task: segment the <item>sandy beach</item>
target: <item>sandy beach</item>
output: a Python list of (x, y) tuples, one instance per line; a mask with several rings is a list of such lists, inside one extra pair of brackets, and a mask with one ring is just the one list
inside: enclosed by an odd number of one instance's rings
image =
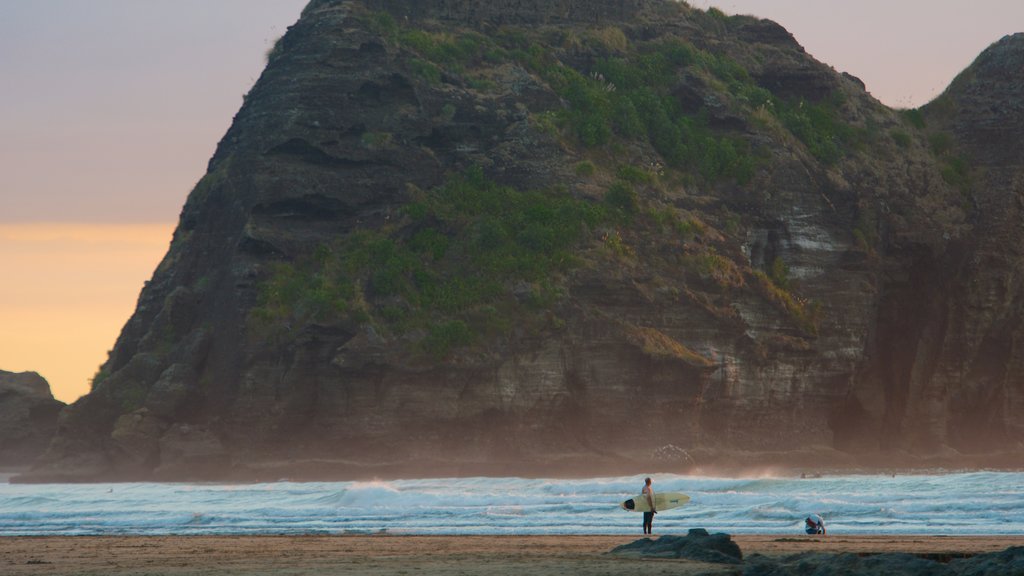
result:
[[(600, 536), (343, 536), (244, 536), (6, 537), (0, 538), (0, 573), (7, 575), (151, 575), (310, 575), (363, 574), (374, 576), (423, 575), (483, 575), (532, 574), (548, 576), (567, 575), (737, 574), (737, 567), (682, 560), (628, 558), (607, 554), (612, 548), (638, 540), (642, 535)], [(868, 553), (901, 552), (938, 557), (961, 557), (1024, 545), (1024, 536), (844, 536), (812, 537), (772, 535), (743, 535), (734, 537), (746, 557), (756, 553), (778, 557), (807, 551)]]

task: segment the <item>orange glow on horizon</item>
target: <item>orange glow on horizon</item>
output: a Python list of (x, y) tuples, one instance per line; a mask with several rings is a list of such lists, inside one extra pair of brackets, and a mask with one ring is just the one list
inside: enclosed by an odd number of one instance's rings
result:
[(167, 251), (174, 228), (173, 224), (89, 224), (32, 223), (28, 224), (0, 224), (0, 268), (6, 281), (0, 283), (0, 369), (13, 372), (36, 371), (47, 379), (56, 398), (69, 403), (88, 392), (91, 378), (102, 363), (134, 309), (139, 293)]

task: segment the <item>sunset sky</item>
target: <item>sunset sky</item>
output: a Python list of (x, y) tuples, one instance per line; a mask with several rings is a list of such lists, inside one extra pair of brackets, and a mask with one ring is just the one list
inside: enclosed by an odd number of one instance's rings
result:
[[(167, 248), (181, 206), (265, 62), (265, 53), (296, 19), (307, 0), (0, 0), (0, 275), (0, 370), (39, 372), (50, 381), (55, 397), (70, 402), (88, 391), (89, 382), (133, 310), (139, 291)], [(977, 0), (971, 4), (930, 0), (727, 0), (690, 2), (701, 8), (714, 4), (728, 13), (754, 14), (781, 22), (814, 57), (862, 79), (874, 96), (892, 107), (914, 107), (933, 98), (988, 45), (1009, 33), (1024, 31), (1024, 3), (1019, 0)]]

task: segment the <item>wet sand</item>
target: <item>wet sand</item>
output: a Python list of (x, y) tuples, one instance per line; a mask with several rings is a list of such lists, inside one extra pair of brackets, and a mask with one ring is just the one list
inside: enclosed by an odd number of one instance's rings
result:
[[(641, 539), (642, 535), (600, 536), (344, 536), (224, 536), (0, 537), (0, 575), (141, 575), (350, 575), (390, 576), (407, 575), (483, 575), (528, 574), (551, 576), (566, 574), (591, 575), (734, 574), (737, 567), (678, 560), (624, 558), (605, 554), (614, 547)], [(779, 556), (809, 551), (869, 553), (898, 552), (958, 557), (1024, 545), (1024, 536), (841, 536), (818, 537), (767, 535), (733, 536), (746, 557), (756, 553)]]

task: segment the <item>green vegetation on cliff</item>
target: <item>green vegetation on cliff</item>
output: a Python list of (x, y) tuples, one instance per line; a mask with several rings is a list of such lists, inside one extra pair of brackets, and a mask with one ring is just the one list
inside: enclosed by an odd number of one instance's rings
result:
[[(770, 277), (746, 287), (750, 266), (722, 253), (701, 237), (708, 231), (703, 219), (651, 199), (681, 181), (709, 188), (725, 183), (748, 185), (762, 160), (739, 126), (766, 115), (795, 134), (822, 163), (834, 163), (856, 140), (857, 132), (840, 119), (838, 97), (816, 103), (776, 101), (736, 60), (698, 48), (676, 36), (634, 42), (618, 27), (551, 30), (503, 27), (488, 36), (473, 30), (435, 29), (417, 22), (399, 24), (385, 12), (360, 15), (368, 26), (402, 54), (406, 71), (432, 91), (452, 82), (486, 93), (502, 89), (494, 83), (498, 67), (516, 66), (531, 73), (560, 98), (562, 107), (529, 110), (535, 126), (586, 159), (575, 164), (573, 172), (605, 188), (600, 201), (577, 198), (565, 190), (523, 191), (488, 180), (478, 168), (453, 177), (437, 189), (413, 191), (400, 220), (378, 228), (361, 228), (294, 261), (273, 264), (251, 317), (261, 332), (287, 333), (292, 327), (315, 323), (356, 326), (368, 323), (389, 340), (409, 342), (437, 359), (454, 349), (507, 338), (512, 326), (528, 333), (560, 327), (566, 273), (585, 263), (576, 255), (594, 247), (623, 266), (638, 266), (642, 251), (660, 250), (672, 254), (678, 269), (663, 271), (666, 283), (681, 272), (713, 292), (750, 290), (787, 311), (804, 333), (814, 334), (816, 319), (791, 291), (783, 264), (777, 261)], [(638, 144), (656, 152), (660, 160), (652, 165), (608, 164), (602, 160)], [(363, 135), (362, 146), (378, 150), (392, 141), (372, 131)], [(713, 121), (705, 94), (711, 92), (726, 120)], [(735, 235), (741, 224), (735, 216), (723, 224)], [(451, 121), (458, 110), (449, 102), (441, 115)]]
[(789, 130), (806, 145), (809, 153), (824, 164), (835, 164), (849, 148), (856, 145), (860, 132), (839, 117), (838, 111), (842, 100), (836, 95), (830, 98), (814, 104), (803, 100), (781, 104), (778, 113), (780, 119), (785, 126)]
[(264, 328), (276, 329), (309, 323), (371, 323), (392, 336), (421, 332), (420, 346), (434, 356), (444, 356), (450, 349), (507, 332), (514, 317), (527, 326), (544, 326), (548, 319), (543, 313), (560, 294), (560, 276), (576, 262), (571, 250), (595, 227), (609, 220), (617, 211), (613, 206), (576, 199), (561, 191), (521, 191), (492, 182), (477, 167), (435, 189), (415, 193), (401, 224), (374, 230), (359, 230), (297, 262), (275, 264), (252, 317)]
[(569, 105), (559, 113), (559, 120), (582, 146), (591, 147), (607, 145), (616, 138), (645, 140), (659, 153), (669, 166), (701, 177), (710, 182), (731, 178), (745, 184), (752, 176), (755, 160), (746, 141), (736, 135), (718, 134), (710, 128), (707, 114), (699, 112), (686, 112), (673, 92), (678, 86), (680, 75), (687, 70), (697, 70), (725, 80), (739, 92), (744, 91), (750, 83), (745, 71), (733, 62), (698, 50), (681, 40), (666, 40), (625, 50), (626, 54), (598, 60), (588, 75), (564, 65), (548, 52), (535, 48), (523, 62), (541, 76)]
[[(482, 66), (514, 61), (540, 76), (568, 105), (555, 113), (555, 122), (585, 148), (609, 145), (615, 138), (646, 140), (663, 156), (668, 165), (712, 182), (731, 178), (745, 184), (751, 178), (756, 161), (746, 141), (737, 135), (720, 134), (710, 128), (706, 114), (683, 110), (674, 92), (681, 74), (688, 71), (722, 84), (726, 90), (754, 109), (770, 99), (769, 92), (756, 86), (742, 67), (730, 59), (703, 51), (678, 38), (632, 45), (620, 28), (608, 27), (578, 33), (574, 30), (529, 32), (519, 29), (504, 29), (492, 38), (470, 31), (457, 35), (399, 27), (388, 14), (374, 14), (367, 18), (384, 37), (418, 56), (409, 62), (413, 73), (429, 82), (439, 83), (442, 72), (463, 75), (470, 86), (487, 87), (492, 84), (480, 76)], [(588, 70), (578, 70), (565, 64), (559, 57), (589, 51), (614, 54), (597, 60)]]

